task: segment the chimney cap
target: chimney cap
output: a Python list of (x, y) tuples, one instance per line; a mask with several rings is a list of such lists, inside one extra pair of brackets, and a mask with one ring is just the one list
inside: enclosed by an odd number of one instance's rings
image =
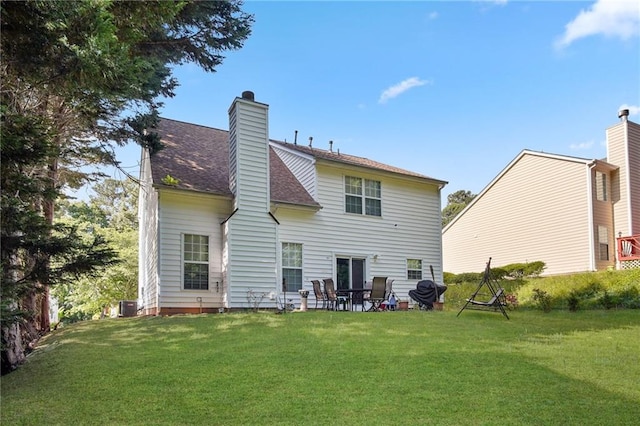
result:
[(254, 93), (251, 91), (243, 91), (242, 94), (242, 98), (247, 100), (254, 101), (255, 99)]
[(629, 109), (623, 109), (618, 112), (618, 117), (620, 118), (624, 117), (628, 117), (629, 115)]

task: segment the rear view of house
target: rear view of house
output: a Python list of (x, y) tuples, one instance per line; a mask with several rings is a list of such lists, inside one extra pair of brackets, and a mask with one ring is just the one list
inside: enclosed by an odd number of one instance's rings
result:
[(157, 129), (165, 148), (153, 155), (144, 150), (141, 172), (139, 305), (145, 314), (216, 312), (220, 309), (273, 308), (286, 297), (299, 302), (298, 289), (312, 290), (311, 280), (334, 279), (338, 288), (361, 288), (374, 276), (387, 276), (394, 279), (394, 289), (402, 298), (433, 265), (437, 280), (442, 280), (442, 249), (440, 227), (440, 192), (446, 182), (367, 159), (326, 149), (270, 140), (268, 133), (268, 104), (256, 102), (251, 91), (234, 100), (229, 110), (229, 131), (166, 119), (161, 120)]
[(607, 161), (551, 154), (524, 150), (455, 218), (443, 230), (443, 263), (446, 271), (457, 273), (481, 270), (489, 256), (495, 266), (541, 260), (545, 262), (547, 275), (640, 266), (640, 126), (628, 120), (628, 110), (620, 111), (621, 121), (607, 130)]

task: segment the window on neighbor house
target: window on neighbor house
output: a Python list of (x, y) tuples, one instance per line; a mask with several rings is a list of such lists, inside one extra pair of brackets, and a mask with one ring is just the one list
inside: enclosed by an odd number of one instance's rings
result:
[(371, 216), (381, 216), (381, 183), (378, 181), (349, 176), (345, 176), (345, 211), (348, 213), (363, 214)]
[(596, 199), (599, 201), (607, 201), (608, 196), (607, 191), (607, 174), (600, 172), (596, 172)]
[(302, 244), (292, 243), (282, 243), (282, 276), (285, 281), (286, 289), (287, 292), (295, 292), (302, 289)]
[(203, 235), (183, 234), (183, 285), (184, 289), (193, 290), (209, 290), (209, 237)]
[(608, 229), (603, 226), (598, 226), (598, 231), (599, 253), (599, 260), (604, 261), (609, 261), (609, 252), (608, 233)]
[(407, 279), (412, 280), (422, 280), (422, 260), (418, 259), (407, 259)]

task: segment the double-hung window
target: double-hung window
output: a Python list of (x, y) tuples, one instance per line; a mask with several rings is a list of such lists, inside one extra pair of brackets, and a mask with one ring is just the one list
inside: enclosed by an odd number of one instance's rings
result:
[(609, 261), (609, 250), (608, 231), (607, 227), (603, 226), (598, 226), (599, 258), (600, 261)]
[(209, 290), (209, 237), (203, 235), (183, 234), (183, 288), (189, 290)]
[(348, 213), (363, 214), (371, 216), (381, 216), (381, 185), (380, 181), (366, 179), (350, 176), (345, 176), (345, 211)]
[(600, 172), (596, 172), (596, 199), (599, 201), (608, 201), (607, 186), (607, 174)]
[(287, 292), (294, 292), (302, 289), (302, 244), (294, 243), (286, 243), (282, 243), (282, 276), (285, 281), (286, 289)]
[(422, 259), (407, 259), (407, 280), (422, 280)]

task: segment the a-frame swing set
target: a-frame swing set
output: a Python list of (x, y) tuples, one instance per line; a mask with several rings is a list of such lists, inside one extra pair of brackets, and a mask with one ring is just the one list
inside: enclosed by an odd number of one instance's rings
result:
[[(490, 268), (491, 258), (489, 258), (481, 281), (475, 291), (470, 298), (466, 299), (466, 302), (457, 315), (458, 317), (465, 308), (479, 310), (491, 310), (495, 312), (500, 310), (505, 317), (509, 319), (505, 309), (506, 303), (506, 299), (503, 288), (499, 287), (497, 281), (492, 277)], [(491, 297), (487, 300), (480, 300), (476, 298), (479, 296), (484, 296)], [(483, 287), (486, 287), (489, 291), (489, 293), (482, 293), (480, 292)]]

